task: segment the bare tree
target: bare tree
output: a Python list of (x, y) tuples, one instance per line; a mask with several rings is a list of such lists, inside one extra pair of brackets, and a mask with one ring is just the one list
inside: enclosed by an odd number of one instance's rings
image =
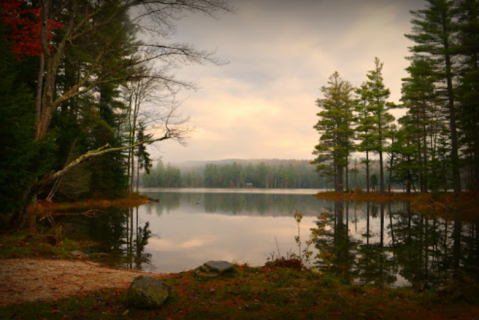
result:
[[(90, 91), (105, 83), (119, 83), (146, 78), (154, 78), (165, 88), (173, 91), (183, 87), (193, 87), (191, 83), (176, 79), (170, 72), (174, 67), (187, 63), (218, 63), (211, 52), (198, 50), (188, 44), (167, 42), (166, 37), (173, 31), (173, 22), (183, 16), (185, 12), (200, 12), (212, 16), (219, 12), (228, 12), (232, 10), (224, 0), (109, 0), (87, 1), (61, 0), (42, 0), (42, 25), (40, 37), (44, 62), (43, 83), (40, 109), (37, 114), (34, 141), (39, 142), (47, 135), (53, 114), (63, 103)], [(68, 164), (61, 170), (50, 173), (24, 189), (22, 199), (23, 204), (11, 218), (11, 227), (16, 228), (23, 226), (26, 220), (28, 205), (40, 190), (50, 182), (62, 176), (76, 166), (90, 159), (110, 152), (128, 150), (142, 143), (151, 143), (168, 139), (183, 141), (183, 135), (189, 129), (181, 129), (178, 122), (173, 121), (176, 110), (171, 110), (165, 115), (163, 125), (163, 136), (122, 147), (114, 148), (107, 144), (99, 149), (88, 152)], [(62, 92), (57, 91), (56, 78), (63, 71), (67, 50), (81, 43), (88, 46), (90, 58), (83, 62), (83, 71), (79, 74), (77, 83)], [(129, 41), (128, 47), (122, 46), (124, 42), (125, 29), (133, 26), (156, 36), (147, 42)], [(50, 18), (64, 24), (63, 30), (55, 32), (54, 41), (50, 41), (47, 36), (47, 26)], [(155, 61), (157, 68), (153, 74), (145, 74), (137, 67), (150, 61)], [(126, 15), (130, 18), (128, 23), (118, 24), (119, 28), (111, 28), (115, 20)], [(122, 59), (108, 60), (122, 50)], [(101, 33), (109, 35), (106, 37), (97, 37)]]

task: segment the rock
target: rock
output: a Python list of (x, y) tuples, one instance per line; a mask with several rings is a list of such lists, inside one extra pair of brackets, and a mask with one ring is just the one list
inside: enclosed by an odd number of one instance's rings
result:
[(140, 275), (133, 281), (123, 297), (124, 306), (145, 309), (149, 309), (158, 308), (164, 304), (170, 293), (171, 289), (166, 285), (160, 281), (152, 277), (148, 276)]
[(226, 261), (209, 261), (204, 264), (195, 270), (198, 275), (208, 276), (211, 277), (215, 277), (233, 268), (235, 266), (234, 265)]
[(86, 254), (80, 251), (74, 250), (76, 251), (72, 251), (70, 254), (77, 257), (84, 258), (86, 257)]
[(104, 258), (109, 256), (107, 253), (101, 252), (97, 254), (97, 257), (100, 258)]

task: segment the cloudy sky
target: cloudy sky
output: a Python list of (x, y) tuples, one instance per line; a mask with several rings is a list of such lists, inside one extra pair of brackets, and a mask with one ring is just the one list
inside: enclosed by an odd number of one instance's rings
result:
[(247, 159), (313, 159), (311, 153), (319, 137), (313, 126), (317, 121), (315, 99), (321, 98), (320, 87), (327, 84), (328, 77), (335, 71), (357, 87), (365, 80), (367, 72), (373, 68), (374, 57), (378, 57), (384, 64), (383, 74), (385, 84), (391, 91), (390, 101), (398, 102), (400, 97), (401, 79), (406, 76), (408, 48), (412, 43), (403, 36), (411, 31), (409, 10), (417, 10), (424, 6), (423, 0), (229, 0), (236, 10), (235, 14), (221, 15), (217, 20), (200, 14), (188, 16), (176, 23), (177, 28), (174, 40), (191, 43), (199, 49), (215, 50), (218, 58), (230, 62), (224, 66), (206, 65), (185, 67), (177, 72), (179, 78), (197, 82), (200, 90), (183, 92), (177, 98), (182, 101), (181, 111), (190, 117), (189, 125), (196, 128), (184, 147), (173, 141), (165, 141), (150, 150), (154, 158), (173, 163), (196, 160), (217, 160), (234, 158)]

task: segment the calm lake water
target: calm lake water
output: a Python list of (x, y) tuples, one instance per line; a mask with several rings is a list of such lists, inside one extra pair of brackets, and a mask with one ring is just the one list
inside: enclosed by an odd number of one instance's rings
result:
[[(160, 202), (129, 209), (114, 209), (94, 219), (82, 216), (65, 217), (64, 223), (70, 223), (73, 237), (88, 238), (102, 244), (93, 250), (110, 254), (105, 262), (114, 266), (156, 272), (178, 272), (193, 269), (209, 260), (224, 260), (256, 266), (264, 265), (270, 257), (299, 252), (295, 239), (298, 234), (298, 226), (293, 216), (296, 210), (305, 214), (299, 226), (303, 250), (312, 228), (319, 229), (320, 237), (310, 248), (314, 255), (321, 255), (311, 260), (311, 266), (349, 280), (394, 286), (435, 286), (452, 277), (452, 270), (475, 271), (479, 263), (479, 243), (477, 223), (446, 221), (439, 219), (426, 218), (411, 211), (407, 203), (383, 204), (361, 203), (357, 204), (325, 201), (312, 197), (314, 190), (201, 189), (159, 189), (142, 192)], [(329, 213), (325, 221), (317, 217), (324, 213)]]

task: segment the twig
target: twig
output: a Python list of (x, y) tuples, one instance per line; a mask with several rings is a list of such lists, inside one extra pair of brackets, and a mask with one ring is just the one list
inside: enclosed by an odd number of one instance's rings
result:
[(281, 256), (278, 243), (276, 238), (275, 236), (275, 240), (278, 252), (278, 258), (281, 258)]

